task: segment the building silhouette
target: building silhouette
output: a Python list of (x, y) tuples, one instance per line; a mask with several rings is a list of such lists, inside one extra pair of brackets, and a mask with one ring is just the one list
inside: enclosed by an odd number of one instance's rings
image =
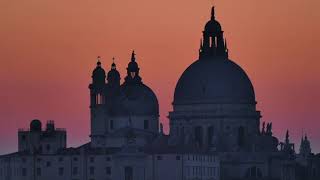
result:
[(229, 58), (227, 44), (221, 25), (216, 19), (213, 6), (210, 20), (205, 25), (199, 51), (199, 58), (184, 71), (177, 83), (174, 94), (173, 105), (173, 111), (169, 112), (170, 126), (170, 134), (164, 134), (162, 124), (159, 124), (159, 107), (157, 97), (150, 87), (143, 83), (138, 62), (134, 51), (127, 67), (127, 73), (122, 84), (120, 75), (114, 62), (107, 73), (104, 69), (99, 57), (96, 67), (92, 74), (92, 81), (89, 86), (90, 96), (90, 111), (91, 121), (90, 142), (75, 148), (66, 146), (66, 130), (57, 128), (52, 120), (47, 123), (43, 129), (40, 120), (31, 120), (30, 129), (18, 129), (18, 152), (0, 156), (0, 180), (152, 180), (246, 180), (250, 179), (261, 180), (313, 180), (320, 179), (320, 155), (312, 155), (310, 142), (306, 136), (302, 138), (299, 153), (295, 153), (295, 146), (290, 141), (289, 131), (287, 131), (285, 140), (281, 142), (272, 134), (272, 123), (261, 122), (260, 111), (256, 109), (256, 103), (254, 88), (249, 78), (243, 69)]

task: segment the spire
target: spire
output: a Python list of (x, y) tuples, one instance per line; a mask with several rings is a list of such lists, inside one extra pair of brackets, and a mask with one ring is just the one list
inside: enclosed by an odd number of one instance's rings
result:
[(134, 62), (135, 62), (135, 54), (136, 56), (134, 49), (132, 52), (131, 61)]
[(211, 10), (211, 20), (215, 20), (215, 7), (213, 6)]
[(285, 142), (288, 143), (289, 143), (289, 130), (287, 130), (286, 133), (286, 137)]

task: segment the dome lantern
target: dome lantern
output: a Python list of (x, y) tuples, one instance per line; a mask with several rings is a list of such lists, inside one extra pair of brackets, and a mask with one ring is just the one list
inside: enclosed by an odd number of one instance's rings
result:
[(215, 15), (215, 9), (213, 5), (211, 12), (211, 18), (206, 24), (203, 33), (203, 42), (202, 42), (199, 54), (199, 58), (201, 59), (205, 59), (208, 57), (217, 57), (215, 56), (224, 57), (228, 57), (228, 52), (227, 54), (226, 46), (224, 41), (223, 32), (220, 23), (216, 20)]

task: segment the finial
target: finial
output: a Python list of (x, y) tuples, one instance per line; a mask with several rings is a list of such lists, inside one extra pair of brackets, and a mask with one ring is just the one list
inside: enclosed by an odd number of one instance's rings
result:
[(215, 6), (213, 6), (211, 12), (211, 20), (215, 20)]
[(135, 54), (136, 56), (134, 49), (132, 52), (131, 61), (133, 61), (134, 63), (135, 59)]
[(97, 66), (101, 66), (101, 60), (100, 62), (101, 57), (99, 56), (97, 56)]
[(115, 58), (114, 56), (112, 59), (112, 62), (111, 69), (116, 69)]
[(289, 140), (289, 130), (287, 130), (286, 135), (286, 140)]

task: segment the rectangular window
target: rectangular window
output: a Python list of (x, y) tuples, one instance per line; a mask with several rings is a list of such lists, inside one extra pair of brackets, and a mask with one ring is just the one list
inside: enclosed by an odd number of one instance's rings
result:
[(90, 175), (94, 175), (94, 171), (95, 171), (94, 167), (90, 167), (89, 171)]
[(49, 161), (47, 161), (46, 164), (47, 167), (50, 167), (51, 166), (51, 162)]
[(62, 167), (60, 167), (59, 170), (58, 174), (60, 175), (58, 176), (63, 176), (64, 172), (64, 168)]
[(106, 173), (107, 175), (111, 175), (111, 167), (106, 167)]
[(95, 160), (94, 157), (90, 157), (90, 162), (93, 163), (94, 163)]
[(162, 160), (162, 156), (157, 156), (157, 160)]
[(148, 120), (144, 120), (144, 129), (149, 129), (149, 121)]
[(75, 157), (74, 156), (73, 161), (78, 161), (78, 159), (79, 158)]
[(73, 167), (72, 173), (73, 175), (77, 175), (78, 173), (78, 167)]
[(37, 168), (36, 170), (37, 176), (41, 176), (41, 168)]
[(22, 168), (22, 176), (27, 176), (27, 169), (26, 168)]
[(180, 160), (180, 156), (176, 156), (176, 160)]
[(61, 162), (63, 161), (63, 157), (59, 157), (58, 161)]
[(106, 157), (106, 161), (111, 161), (111, 158), (110, 157)]
[(110, 120), (110, 129), (112, 130), (114, 127), (113, 120)]

